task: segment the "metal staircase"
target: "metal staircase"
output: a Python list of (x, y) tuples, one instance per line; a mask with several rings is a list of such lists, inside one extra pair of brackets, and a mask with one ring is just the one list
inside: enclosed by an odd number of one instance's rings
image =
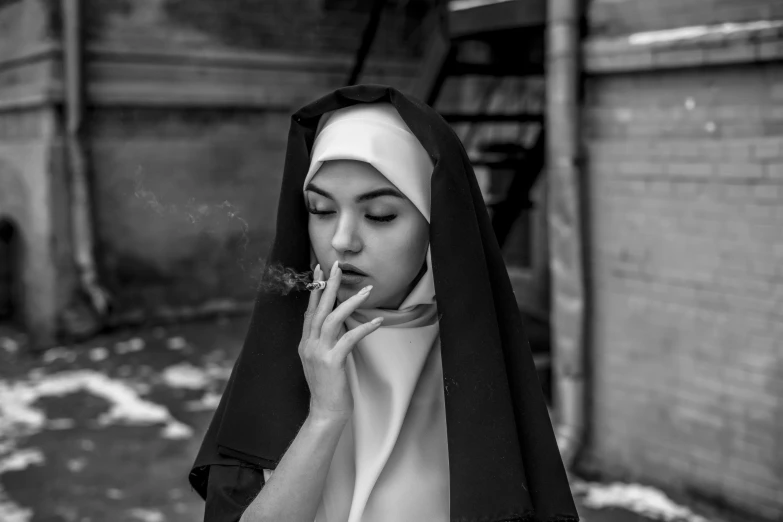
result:
[[(519, 236), (532, 233), (531, 217), (543, 215), (535, 206), (530, 194), (544, 169), (546, 138), (543, 109), (543, 90), (528, 89), (525, 85), (544, 85), (546, 0), (460, 0), (451, 2), (437, 1), (433, 15), (437, 18), (418, 76), (409, 92), (436, 109), (458, 132), (476, 168), (488, 173), (489, 187), (485, 197), (496, 236), (504, 254), (519, 306), (527, 324), (531, 345), (544, 389), (549, 396), (550, 367), (549, 344), (548, 261), (531, 257), (532, 242), (528, 241), (527, 252)], [(349, 83), (356, 81), (378, 23), (382, 0), (376, 0)], [(461, 104), (449, 98), (447, 83), (470, 81), (484, 88), (469, 103)], [(496, 103), (500, 91), (510, 83), (517, 86), (512, 92), (513, 103)], [(511, 137), (508, 132), (497, 138), (490, 130), (500, 127), (515, 127), (518, 131)], [(468, 112), (466, 105), (475, 109)]]

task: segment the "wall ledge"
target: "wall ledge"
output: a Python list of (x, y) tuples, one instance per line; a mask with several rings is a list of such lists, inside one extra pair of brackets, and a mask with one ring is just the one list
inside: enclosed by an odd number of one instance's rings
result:
[[(340, 86), (353, 65), (353, 56), (330, 54), (265, 53), (217, 49), (147, 49), (114, 45), (91, 45), (86, 48), (88, 75), (91, 79), (88, 89), (88, 100), (93, 105), (154, 106), (220, 108), (268, 108), (286, 110), (311, 100), (314, 93), (324, 92)], [(0, 91), (0, 112), (62, 103), (64, 94), (58, 66), (49, 78), (30, 84), (6, 84)], [(14, 69), (38, 64), (62, 61), (62, 46), (53, 42), (29, 47), (14, 55), (0, 60), (0, 75), (13, 73)], [(379, 82), (389, 78), (396, 81), (412, 78), (418, 71), (418, 63), (414, 61), (386, 60), (375, 59), (367, 63), (363, 76), (363, 80)]]
[(599, 37), (589, 38), (583, 42), (583, 57), (584, 69), (587, 74), (599, 74), (670, 69), (783, 61), (783, 20), (768, 20), (745, 23), (729, 23), (710, 26), (691, 26), (659, 31), (645, 32), (610, 38)]

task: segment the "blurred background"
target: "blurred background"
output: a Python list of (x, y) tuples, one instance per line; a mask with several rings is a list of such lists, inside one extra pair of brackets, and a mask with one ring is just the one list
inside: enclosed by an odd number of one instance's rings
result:
[(0, 521), (181, 521), (202, 519), (203, 503), (187, 484), (188, 470), (242, 344), (262, 262), (272, 242), (290, 113), (340, 85), (386, 83), (431, 104), (454, 126), (470, 155), (503, 252), (580, 511), (585, 521), (783, 521), (783, 1), (766, 0), (0, 0)]

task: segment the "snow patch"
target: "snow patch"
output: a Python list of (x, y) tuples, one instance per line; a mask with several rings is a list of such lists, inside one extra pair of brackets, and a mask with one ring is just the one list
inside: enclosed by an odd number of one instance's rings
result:
[(0, 489), (0, 520), (7, 522), (29, 522), (33, 516), (33, 511), (28, 508), (23, 508), (9, 499), (2, 489)]
[[(102, 398), (110, 403), (109, 411), (98, 417), (97, 422), (102, 426), (114, 424), (139, 425), (164, 424), (164, 434), (172, 430), (183, 435), (188, 428), (174, 418), (166, 407), (141, 399), (136, 390), (127, 383), (112, 379), (105, 375), (91, 370), (78, 370), (42, 376), (30, 381), (22, 381), (11, 383), (0, 381), (0, 442), (10, 441), (39, 432), (48, 425), (45, 413), (32, 405), (41, 397), (60, 396), (81, 391), (85, 391)], [(57, 418), (56, 423), (61, 424), (68, 421)]]
[[(4, 441), (0, 440), (0, 475), (10, 471), (20, 471), (25, 469), (31, 465), (41, 465), (44, 461), (44, 455), (40, 450), (32, 448), (17, 451), (13, 451), (14, 448), (13, 441)], [(24, 508), (15, 503), (8, 496), (0, 483), (0, 519), (4, 522), (28, 522), (33, 516), (33, 511), (28, 508)]]
[(168, 339), (166, 344), (168, 349), (173, 350), (181, 350), (185, 348), (187, 344), (186, 340), (182, 337), (176, 336), (178, 337), (173, 337)]
[(13, 339), (5, 337), (1, 337), (0, 340), (0, 348), (11, 354), (15, 354), (19, 348), (19, 344)]
[(185, 406), (188, 411), (206, 411), (215, 410), (218, 406), (221, 399), (222, 395), (214, 392), (206, 392), (199, 400), (189, 401)]
[(699, 516), (686, 507), (677, 505), (662, 492), (654, 488), (637, 484), (629, 484), (619, 483), (603, 484), (584, 482), (576, 482), (573, 487), (574, 494), (585, 494), (582, 502), (584, 506), (592, 509), (617, 508), (622, 508), (653, 519), (669, 522), (709, 522), (706, 518)]
[(13, 452), (7, 456), (0, 456), (0, 475), (10, 471), (21, 471), (34, 464), (37, 465), (43, 464), (45, 459), (43, 454), (39, 449), (29, 448)]
[(189, 363), (186, 362), (171, 366), (164, 369), (162, 373), (162, 379), (165, 384), (174, 388), (181, 388), (195, 390), (209, 388), (215, 381), (228, 379), (231, 372), (231, 368), (213, 363), (209, 363), (203, 368), (196, 367)]
[(162, 374), (163, 382), (170, 387), (196, 390), (205, 388), (210, 384), (211, 380), (206, 371), (188, 363), (182, 363), (165, 368)]
[(102, 347), (97, 347), (89, 350), (89, 356), (90, 360), (97, 362), (104, 360), (109, 356), (109, 352), (106, 348)]
[(146, 344), (144, 340), (140, 338), (133, 338), (127, 341), (117, 343), (114, 348), (116, 353), (120, 354), (137, 352), (142, 350), (145, 348)]
[(142, 508), (136, 508), (129, 510), (129, 515), (134, 518), (143, 522), (164, 522), (166, 519), (164, 515), (158, 510)]
[(68, 363), (73, 363), (76, 358), (76, 353), (72, 350), (65, 347), (56, 347), (48, 350), (43, 354), (43, 363), (49, 364), (56, 361), (61, 359), (66, 361)]

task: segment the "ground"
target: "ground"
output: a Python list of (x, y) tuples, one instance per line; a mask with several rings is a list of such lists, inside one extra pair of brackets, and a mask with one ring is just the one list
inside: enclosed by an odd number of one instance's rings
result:
[[(31, 354), (21, 333), (0, 327), (0, 522), (195, 521), (203, 517), (203, 503), (187, 483), (187, 474), (246, 331), (247, 317), (148, 328), (115, 331), (83, 344), (59, 347), (37, 355)], [(574, 491), (583, 520), (590, 522), (639, 522), (651, 520), (706, 521), (681, 507), (666, 505), (667, 500), (652, 490), (607, 489), (606, 485), (588, 484), (574, 478)], [(614, 506), (590, 510), (585, 504), (633, 507), (639, 514), (650, 508), (650, 518)]]

